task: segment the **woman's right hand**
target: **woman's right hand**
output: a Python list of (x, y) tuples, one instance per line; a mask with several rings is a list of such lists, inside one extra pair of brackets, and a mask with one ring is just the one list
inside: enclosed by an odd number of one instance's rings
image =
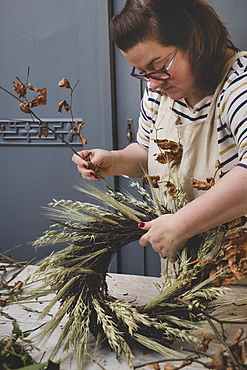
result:
[[(85, 150), (78, 152), (78, 155), (76, 154), (73, 155), (72, 160), (77, 166), (78, 171), (85, 180), (99, 180), (103, 177), (105, 177), (112, 174), (113, 166), (113, 162), (114, 156), (112, 152), (106, 150), (100, 149), (95, 149), (91, 150)], [(90, 166), (91, 163), (91, 168)]]

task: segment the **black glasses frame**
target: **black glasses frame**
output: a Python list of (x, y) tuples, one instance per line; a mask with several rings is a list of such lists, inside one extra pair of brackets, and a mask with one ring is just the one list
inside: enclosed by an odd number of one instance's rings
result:
[[(174, 60), (179, 49), (179, 47), (178, 46), (175, 52), (167, 66), (168, 67), (162, 68), (164, 69), (159, 70), (149, 73), (144, 73), (138, 74), (134, 73), (136, 67), (133, 67), (132, 71), (130, 74), (131, 76), (144, 81), (149, 81), (150, 79), (150, 77), (155, 80), (165, 81), (166, 80), (170, 77), (170, 74), (168, 72)], [(168, 75), (166, 76), (168, 77), (159, 78), (155, 76), (158, 74), (160, 73)]]

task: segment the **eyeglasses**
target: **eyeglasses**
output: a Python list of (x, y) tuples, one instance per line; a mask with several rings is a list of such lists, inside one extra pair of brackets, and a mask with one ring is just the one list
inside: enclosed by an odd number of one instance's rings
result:
[(167, 79), (171, 76), (170, 75), (168, 72), (174, 60), (179, 49), (179, 46), (178, 46), (175, 52), (170, 61), (166, 67), (165, 66), (161, 69), (154, 72), (148, 73), (142, 73), (138, 74), (134, 73), (135, 69), (135, 67), (134, 66), (130, 75), (141, 80), (145, 81), (149, 81), (151, 77), (153, 79), (162, 81)]

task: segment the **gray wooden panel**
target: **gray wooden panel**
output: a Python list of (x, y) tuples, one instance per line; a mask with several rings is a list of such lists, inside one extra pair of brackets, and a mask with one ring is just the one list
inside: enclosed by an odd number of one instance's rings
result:
[(234, 42), (235, 46), (243, 50), (247, 50), (247, 28), (246, 24), (247, 10), (247, 0), (212, 0), (208, 2), (212, 4), (212, 5), (228, 29), (233, 42)]
[[(69, 1), (61, 0), (24, 0), (20, 1), (10, 0), (0, 0), (0, 46), (1, 50), (0, 69), (0, 85), (11, 91), (16, 76), (26, 83), (27, 67), (31, 69), (29, 82), (37, 88), (48, 88), (48, 105), (35, 108), (36, 115), (49, 121), (70, 118), (69, 113), (57, 113), (57, 103), (64, 99), (69, 99), (68, 91), (57, 86), (59, 80), (64, 77), (70, 80), (72, 87), (79, 78), (80, 80), (73, 97), (73, 109), (74, 117), (82, 118), (86, 122), (83, 132), (88, 141), (86, 148), (99, 146), (112, 149), (111, 122), (111, 104), (108, 24), (108, 4), (106, 0), (73, 0)], [(12, 138), (12, 143), (0, 142), (0, 243), (4, 252), (21, 244), (21, 247), (10, 252), (13, 257), (25, 260), (35, 257), (40, 258), (49, 253), (53, 248), (40, 250), (36, 253), (29, 243), (42, 234), (51, 222), (45, 220), (44, 212), (41, 207), (47, 205), (53, 198), (60, 199), (89, 200), (72, 187), (80, 178), (75, 165), (71, 162), (72, 152), (67, 147), (31, 140), (24, 144), (27, 126), (19, 130), (25, 136)], [(18, 109), (18, 101), (0, 90), (0, 119), (30, 119)]]

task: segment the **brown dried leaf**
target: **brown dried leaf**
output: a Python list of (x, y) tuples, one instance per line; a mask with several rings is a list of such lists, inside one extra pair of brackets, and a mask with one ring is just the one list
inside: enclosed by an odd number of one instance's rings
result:
[(168, 364), (164, 366), (164, 370), (176, 370), (175, 366), (170, 364)]
[(41, 90), (35, 87), (31, 84), (29, 82), (28, 87), (29, 89), (36, 92), (40, 92), (38, 91)]
[(234, 345), (239, 343), (244, 332), (243, 328), (239, 328), (234, 337), (233, 342), (232, 344)]
[(167, 161), (169, 161), (167, 157), (167, 153), (159, 153), (154, 155), (156, 155), (156, 156), (155, 160), (162, 164), (165, 164), (169, 162)]
[(58, 112), (62, 112), (62, 108), (63, 108), (68, 112), (70, 109), (70, 107), (66, 100), (64, 100), (59, 103), (58, 104)]
[(231, 245), (235, 245), (240, 246), (241, 244), (245, 251), (247, 244), (247, 234), (245, 231), (241, 231), (241, 230), (227, 236), (224, 240), (224, 244), (226, 245), (230, 243)]
[(172, 198), (176, 198), (177, 196), (177, 190), (174, 184), (169, 181), (167, 181), (166, 186), (168, 188), (168, 192)]
[(156, 370), (160, 370), (161, 369), (158, 363), (154, 363), (154, 364), (147, 365), (148, 368)]
[(84, 127), (85, 123), (86, 122), (81, 122), (75, 121), (73, 125), (73, 130), (75, 134), (80, 134), (81, 129)]
[(172, 167), (181, 163), (181, 161), (183, 153), (183, 146), (179, 143), (173, 142), (175, 141), (170, 141), (166, 139), (158, 139), (153, 141), (158, 145), (158, 147), (163, 150), (165, 151), (162, 153), (156, 154), (156, 160), (160, 163), (162, 164), (171, 163)]
[(240, 217), (238, 218), (233, 220), (229, 222), (228, 222), (227, 226), (228, 230), (238, 227), (239, 227), (243, 226), (246, 222), (246, 218), (244, 217)]
[(214, 368), (212, 369), (217, 370), (225, 370), (226, 368), (226, 360), (223, 354), (223, 349), (221, 347), (217, 347), (216, 351), (213, 357), (213, 362)]
[(155, 139), (154, 141), (158, 146), (161, 149), (166, 151), (169, 150), (175, 153), (176, 152), (180, 151), (182, 147), (183, 146), (179, 143), (165, 139)]
[(192, 186), (198, 190), (207, 190), (211, 188), (211, 187), (215, 185), (215, 180), (212, 178), (206, 178), (206, 182), (201, 181), (194, 178), (190, 178), (190, 179), (192, 182)]
[(38, 89), (36, 88), (35, 92), (36, 91), (41, 93), (36, 97), (34, 97), (31, 101), (31, 107), (34, 107), (42, 105), (46, 105), (47, 103), (47, 90), (46, 88)]
[[(0, 307), (5, 307), (10, 300), (8, 299), (10, 298), (6, 298), (4, 299), (0, 299)], [(1, 309), (0, 311), (2, 311)]]
[(66, 78), (62, 78), (58, 83), (58, 86), (62, 88), (66, 88), (69, 89), (71, 88), (70, 83)]
[(87, 144), (87, 140), (80, 132), (83, 127), (84, 127), (85, 123), (86, 122), (80, 122), (76, 121), (75, 123), (74, 121), (73, 128), (73, 136), (75, 139), (75, 141), (78, 137), (79, 139), (83, 145), (86, 145)]
[(87, 140), (81, 133), (79, 136), (80, 142), (83, 144), (81, 145), (86, 145), (87, 144)]
[(27, 90), (27, 89), (26, 85), (22, 83), (20, 79), (17, 77), (16, 77), (18, 81), (17, 82), (13, 82), (12, 85), (13, 85), (13, 89), (17, 94), (20, 97), (18, 98), (22, 98), (25, 97)]
[(159, 186), (158, 181), (160, 180), (160, 176), (159, 175), (151, 176), (150, 176), (146, 174), (142, 177), (142, 181), (146, 184), (154, 188), (159, 188)]
[(209, 345), (209, 344), (212, 340), (211, 336), (207, 334), (203, 333), (202, 334), (202, 341), (198, 347), (198, 350), (206, 353), (208, 351)]
[(39, 136), (39, 140), (42, 140), (42, 135), (45, 135), (43, 136), (48, 137), (49, 131), (49, 129), (47, 128), (42, 128), (41, 131), (38, 136)]
[(247, 359), (247, 342), (245, 341), (241, 343), (241, 348), (242, 352), (241, 350), (242, 354), (242, 359), (243, 363), (246, 363)]
[(20, 103), (19, 107), (21, 111), (25, 113), (29, 113), (31, 112), (30, 108), (30, 104), (29, 102), (23, 103), (25, 102), (21, 103)]

